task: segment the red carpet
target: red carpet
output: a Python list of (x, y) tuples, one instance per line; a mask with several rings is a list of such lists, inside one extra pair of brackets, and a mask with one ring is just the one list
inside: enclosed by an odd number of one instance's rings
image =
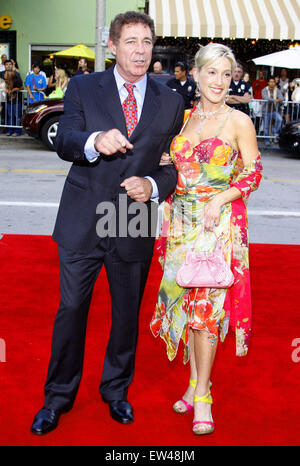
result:
[(142, 306), (135, 377), (128, 396), (135, 409), (135, 423), (126, 427), (112, 421), (108, 415), (108, 407), (101, 402), (98, 390), (110, 322), (110, 305), (104, 270), (97, 282), (88, 321), (84, 374), (73, 411), (61, 417), (58, 429), (42, 438), (30, 434), (30, 427), (34, 414), (43, 404), (43, 388), (49, 357), (52, 327), (59, 299), (57, 247), (50, 237), (5, 235), (0, 242), (1, 271), (0, 290), (0, 337), (6, 344), (6, 362), (0, 362), (0, 445), (127, 445), (164, 446), (225, 445), (299, 445), (300, 417), (300, 353), (291, 343), (300, 336), (299, 313), (300, 288), (299, 281), (300, 246), (262, 245), (250, 245), (253, 307), (253, 334), (248, 358), (237, 359), (234, 354), (234, 339), (232, 335), (219, 345), (213, 376), (213, 414), (217, 429), (213, 435), (197, 437), (191, 432), (192, 416), (177, 416), (170, 408), (185, 390), (188, 378), (188, 369), (182, 363), (182, 351), (173, 363), (168, 362), (163, 341), (152, 337), (149, 330), (149, 323), (154, 306), (161, 273), (158, 263), (154, 259)]

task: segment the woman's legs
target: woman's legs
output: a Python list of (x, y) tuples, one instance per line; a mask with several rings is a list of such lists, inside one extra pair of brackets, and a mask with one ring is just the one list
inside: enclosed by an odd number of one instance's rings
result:
[[(195, 358), (194, 343), (194, 333), (190, 328), (189, 333), (189, 339), (190, 371), (190, 380), (196, 381), (195, 384), (197, 383), (197, 371)], [(194, 397), (195, 387), (190, 384), (182, 398), (191, 405), (193, 405), (193, 401)], [(174, 407), (177, 412), (184, 413), (187, 411), (186, 405), (180, 400), (175, 403)]]
[[(193, 406), (194, 405), (194, 421), (211, 421), (211, 405), (201, 401), (194, 404), (194, 396), (202, 397), (209, 392), (211, 373), (215, 357), (217, 346), (217, 338), (213, 344), (209, 338), (209, 334), (206, 330), (201, 331), (189, 329), (189, 336), (190, 374), (190, 380), (196, 381), (195, 386), (189, 385), (185, 393), (182, 398), (188, 403)], [(175, 403), (174, 407), (177, 412), (185, 413), (187, 409), (186, 405), (180, 400)], [(211, 426), (208, 424), (203, 424), (199, 423), (194, 429), (198, 431), (203, 431), (210, 430)]]
[[(194, 331), (194, 356), (197, 375), (197, 382), (195, 390), (195, 396), (201, 397), (209, 392), (209, 385), (211, 372), (215, 357), (217, 346), (217, 338), (212, 344), (207, 331)], [(194, 403), (194, 421), (206, 421), (210, 422), (212, 420), (211, 415), (211, 404), (201, 401)], [(206, 431), (211, 429), (210, 424), (198, 423), (194, 430), (201, 431)]]

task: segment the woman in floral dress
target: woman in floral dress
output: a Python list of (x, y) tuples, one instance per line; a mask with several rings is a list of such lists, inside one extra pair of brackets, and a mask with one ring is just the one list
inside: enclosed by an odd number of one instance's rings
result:
[[(215, 431), (210, 407), (212, 402), (210, 377), (217, 347), (218, 337), (223, 341), (230, 325), (236, 330), (236, 354), (241, 357), (247, 354), (251, 324), (251, 304), (248, 247), (248, 231), (246, 205), (250, 192), (257, 188), (261, 179), (262, 166), (257, 144), (255, 130), (251, 119), (245, 114), (226, 105), (226, 98), (235, 64), (235, 59), (230, 49), (222, 44), (210, 44), (198, 50), (195, 59), (197, 69), (196, 76), (201, 95), (199, 105), (187, 113), (187, 117), (180, 134), (173, 139), (170, 150), (170, 156), (178, 171), (178, 180), (175, 192), (165, 204), (160, 244), (164, 269), (156, 307), (150, 326), (152, 333), (166, 341), (168, 359), (172, 360), (176, 356), (180, 339), (184, 344), (184, 363), (190, 362), (190, 382), (184, 395), (173, 407), (176, 412), (182, 414), (194, 411), (193, 432), (197, 434), (206, 434)], [(225, 259), (230, 266), (235, 278), (233, 285), (229, 289), (183, 288), (176, 283), (176, 274), (184, 260), (187, 249), (192, 247), (196, 239), (196, 251), (212, 251), (216, 245), (216, 235), (221, 243)]]

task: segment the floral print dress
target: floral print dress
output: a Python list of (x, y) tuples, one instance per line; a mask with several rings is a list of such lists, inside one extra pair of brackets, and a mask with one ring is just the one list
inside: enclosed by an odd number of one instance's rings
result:
[[(178, 179), (175, 193), (165, 202), (162, 228), (159, 244), (161, 259), (164, 270), (155, 310), (150, 325), (151, 330), (155, 338), (159, 335), (165, 341), (167, 348), (167, 356), (171, 361), (176, 356), (180, 340), (184, 342), (184, 363), (189, 361), (189, 329), (206, 330), (212, 343), (219, 335), (223, 342), (230, 324), (236, 331), (236, 354), (241, 357), (247, 353), (251, 328), (251, 304), (246, 203), (251, 191), (258, 188), (262, 175), (262, 167), (260, 155), (244, 168), (240, 153), (223, 140), (219, 136), (231, 110), (230, 109), (214, 137), (202, 141), (194, 148), (187, 138), (180, 133), (173, 139), (170, 149), (170, 154), (178, 172)], [(184, 260), (187, 249), (192, 247), (199, 232), (203, 231), (198, 237), (195, 247), (196, 251), (212, 251), (217, 243), (214, 232), (204, 231), (203, 222), (204, 206), (217, 194), (233, 186), (243, 194), (241, 198), (222, 207), (219, 225), (215, 227), (215, 232), (221, 242), (225, 259), (230, 266), (235, 278), (233, 285), (227, 289), (195, 288), (183, 288), (176, 283), (176, 273)]]

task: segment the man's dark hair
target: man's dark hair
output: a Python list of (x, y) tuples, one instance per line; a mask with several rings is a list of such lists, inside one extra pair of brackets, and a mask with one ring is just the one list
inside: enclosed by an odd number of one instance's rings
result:
[(10, 63), (13, 64), (13, 62), (9, 59), (8, 59), (4, 61), (4, 66), (6, 63)]
[(32, 65), (32, 68), (36, 68), (37, 67), (41, 68), (40, 63), (36, 62), (35, 61)]
[(188, 68), (187, 64), (181, 61), (178, 61), (175, 65), (175, 67), (180, 67), (181, 69), (181, 71), (187, 71), (188, 69)]
[(78, 60), (84, 60), (84, 61), (87, 65), (88, 61), (86, 57), (82, 57)]
[(274, 75), (270, 75), (268, 79), (269, 82), (271, 79), (275, 80), (275, 76)]
[(112, 21), (110, 26), (109, 37), (114, 44), (118, 43), (121, 33), (122, 28), (124, 25), (141, 23), (149, 27), (151, 31), (153, 44), (155, 41), (155, 34), (154, 21), (149, 15), (141, 13), (134, 11), (129, 11), (129, 12), (118, 14)]

